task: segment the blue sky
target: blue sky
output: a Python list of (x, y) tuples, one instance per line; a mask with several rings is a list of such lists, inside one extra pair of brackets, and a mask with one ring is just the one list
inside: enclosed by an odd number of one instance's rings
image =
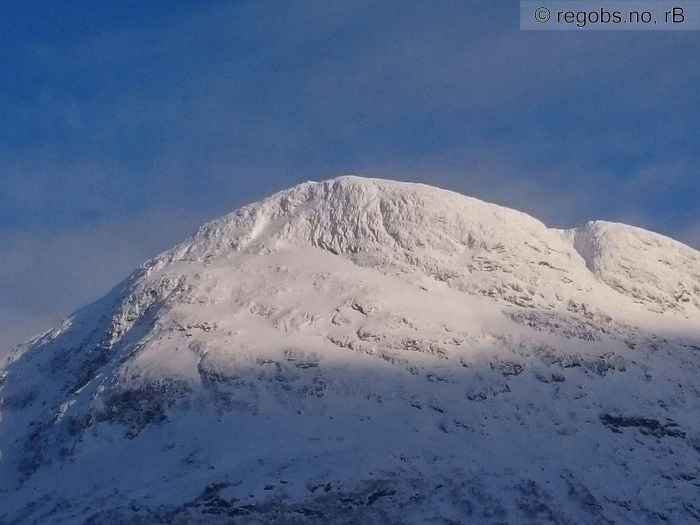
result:
[(171, 0), (167, 2), (27, 2), (4, 8), (0, 26), (0, 223), (0, 347), (22, 339), (106, 291), (144, 259), (188, 234), (198, 223), (297, 182), (353, 173), (431, 183), (526, 211), (555, 226), (570, 226), (596, 217), (640, 225), (700, 247), (700, 32), (520, 32), (517, 2), (324, 0), (200, 2)]

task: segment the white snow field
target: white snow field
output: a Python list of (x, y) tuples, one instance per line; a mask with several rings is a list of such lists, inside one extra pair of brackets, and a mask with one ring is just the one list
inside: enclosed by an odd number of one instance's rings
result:
[(682, 524), (700, 522), (700, 252), (660, 235), (622, 224), (592, 222), (573, 230), (554, 230), (525, 214), (430, 186), (354, 177), (301, 184), (207, 224), (191, 238), (146, 263), (101, 300), (76, 312), (64, 324), (17, 348), (0, 369), (0, 523), (467, 524)]

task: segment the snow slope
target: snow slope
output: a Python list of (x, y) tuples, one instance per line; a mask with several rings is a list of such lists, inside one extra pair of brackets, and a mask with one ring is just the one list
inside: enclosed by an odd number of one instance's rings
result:
[(78, 311), (61, 326), (17, 348), (0, 373), (0, 523), (599, 523), (688, 523), (700, 520), (700, 376), (700, 253), (666, 237), (626, 225), (596, 222), (571, 230), (555, 230), (522, 213), (424, 185), (343, 176), (329, 181), (304, 183), (207, 224), (191, 238), (151, 260), (101, 300)]

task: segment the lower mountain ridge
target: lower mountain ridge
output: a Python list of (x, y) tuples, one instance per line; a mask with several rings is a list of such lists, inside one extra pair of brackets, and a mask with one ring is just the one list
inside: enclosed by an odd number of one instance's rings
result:
[(700, 253), (672, 239), (631, 226), (598, 221), (570, 230), (552, 229), (526, 214), (425, 185), (353, 177), (300, 184), (205, 225), (189, 239), (149, 261), (100, 300), (81, 309), (56, 328), (16, 348), (0, 369), (0, 523), (466, 524), (686, 524), (700, 521)]

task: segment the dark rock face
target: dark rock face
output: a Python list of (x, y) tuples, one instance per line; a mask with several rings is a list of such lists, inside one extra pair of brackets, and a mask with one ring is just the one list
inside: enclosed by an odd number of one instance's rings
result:
[[(280, 525), (285, 524), (314, 525), (327, 523), (349, 525), (358, 523), (400, 525), (410, 518), (414, 521), (449, 525), (464, 524), (481, 524), (500, 525), (515, 523), (565, 525), (585, 523), (572, 518), (543, 486), (531, 479), (502, 488), (512, 499), (511, 506), (500, 503), (502, 495), (487, 493), (478, 479), (455, 480), (438, 483), (418, 479), (404, 480), (376, 479), (359, 483), (357, 489), (352, 491), (337, 490), (330, 482), (309, 490), (309, 495), (303, 502), (291, 503), (274, 498), (262, 503), (249, 503), (222, 495), (228, 484), (223, 482), (212, 482), (194, 499), (181, 505), (154, 509), (135, 506), (99, 511), (88, 517), (85, 523), (93, 525), (159, 523), (187, 524), (196, 523), (241, 525), (266, 524)], [(604, 516), (602, 507), (585, 487), (568, 473), (566, 481), (569, 487), (568, 504), (584, 508), (587, 523), (606, 525), (615, 523)]]
[(616, 416), (608, 414), (602, 414), (600, 417), (601, 422), (613, 432), (620, 433), (625, 429), (629, 428), (636, 429), (642, 434), (659, 438), (663, 437), (682, 438), (686, 438), (686, 433), (680, 429), (678, 424), (670, 420), (664, 423), (652, 418), (623, 416)]

